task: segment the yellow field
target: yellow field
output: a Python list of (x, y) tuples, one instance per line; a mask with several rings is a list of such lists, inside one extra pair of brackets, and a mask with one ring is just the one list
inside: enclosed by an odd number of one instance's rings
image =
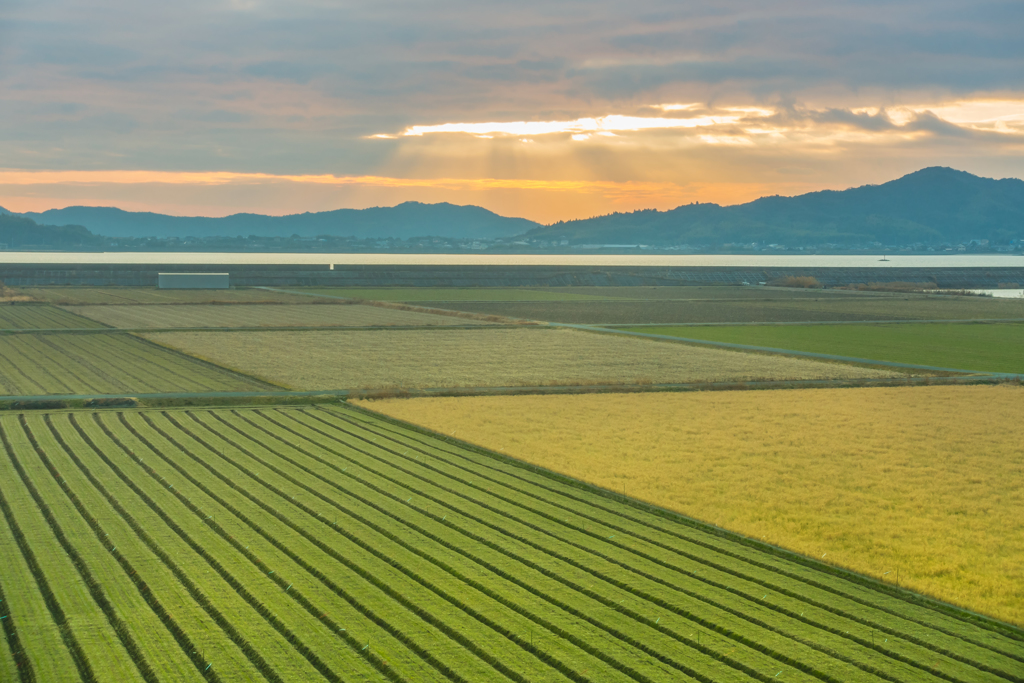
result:
[(656, 394), (397, 399), (359, 402), (365, 407), (442, 432), (605, 487), (747, 535), (887, 580), (913, 589), (1024, 626), (1024, 438), (1021, 431), (1023, 388), (1006, 386), (967, 386), (716, 392)]
[(542, 328), (489, 329), (482, 325), (480, 330), (425, 330), (250, 332), (175, 332), (148, 334), (149, 339), (282, 385), (308, 390), (354, 388), (517, 386), (565, 384), (739, 381), (764, 379), (861, 378), (896, 376), (897, 372), (778, 356), (769, 356), (655, 341), (641, 338)]

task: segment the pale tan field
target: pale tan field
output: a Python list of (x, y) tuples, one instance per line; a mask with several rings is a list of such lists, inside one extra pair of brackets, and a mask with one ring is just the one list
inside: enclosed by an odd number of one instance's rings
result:
[(851, 378), (892, 376), (888, 372), (831, 363), (720, 350), (621, 336), (603, 335), (567, 329), (483, 329), (475, 330), (421, 330), (254, 332), (174, 332), (146, 334), (147, 338), (214, 362), (294, 388), (305, 389), (531, 386), (557, 384), (636, 383), (660, 383), (770, 379)]
[(1021, 431), (1023, 388), (1006, 386), (821, 389), (655, 394), (396, 399), (358, 402), (362, 406), (448, 434), (593, 483), (729, 529), (893, 582), (899, 569), (899, 584), (1020, 625), (1024, 623), (1024, 438)]
[(401, 326), (424, 325), (465, 325), (484, 324), (477, 320), (412, 311), (361, 305), (325, 305), (305, 304), (275, 305), (124, 305), (64, 306), (63, 309), (117, 328), (228, 327), (329, 326)]

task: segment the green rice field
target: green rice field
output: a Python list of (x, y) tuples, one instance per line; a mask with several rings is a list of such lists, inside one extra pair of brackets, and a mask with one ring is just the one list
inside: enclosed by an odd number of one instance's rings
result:
[(1024, 373), (1024, 324), (940, 324), (828, 325), (790, 326), (652, 327), (628, 328), (633, 331), (660, 335), (794, 350), (956, 369), (1003, 373)]
[(5, 641), (0, 653), (0, 671), (18, 681), (501, 681), (677, 682), (682, 681), (933, 681), (989, 683), (1024, 680), (1024, 631), (855, 575), (846, 573), (510, 460), (337, 404), (332, 407), (33, 412), (0, 416), (0, 583)]
[(1024, 321), (1024, 299), (1001, 299), (976, 297), (911, 295), (868, 295), (857, 293), (819, 294), (815, 297), (741, 298), (717, 298), (675, 300), (651, 299), (628, 301), (582, 300), (578, 301), (488, 302), (437, 302), (424, 305), (485, 314), (544, 321), (578, 324), (667, 324), (877, 321), (1011, 319)]
[(270, 385), (192, 358), (130, 335), (103, 332), (86, 334), (11, 334), (0, 336), (0, 393), (10, 396), (37, 395), (154, 393), (166, 392), (249, 391), (267, 389)]

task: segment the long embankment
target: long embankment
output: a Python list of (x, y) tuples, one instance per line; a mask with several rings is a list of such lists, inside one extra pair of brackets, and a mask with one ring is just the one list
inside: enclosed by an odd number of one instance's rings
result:
[(228, 272), (232, 286), (403, 287), (480, 287), (733, 285), (776, 281), (788, 277), (813, 277), (826, 287), (872, 282), (911, 282), (931, 284), (944, 289), (977, 288), (996, 288), (1005, 283), (1024, 283), (1024, 263), (1019, 267), (898, 267), (876, 268), (839, 267), (651, 266), (473, 265), (371, 265), (325, 264), (283, 265), (247, 264), (1, 264), (0, 277), (8, 286), (26, 287), (58, 285), (93, 286), (157, 286), (159, 272)]

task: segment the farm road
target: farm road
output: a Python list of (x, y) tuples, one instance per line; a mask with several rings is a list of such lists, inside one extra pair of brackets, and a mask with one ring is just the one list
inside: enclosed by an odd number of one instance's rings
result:
[[(476, 396), (530, 394), (573, 394), (585, 392), (599, 393), (722, 390), (735, 390), (739, 387), (752, 390), (829, 387), (896, 386), (953, 384), (974, 384), (1006, 379), (1024, 379), (1024, 375), (1002, 375), (977, 373), (971, 376), (955, 377), (919, 377), (864, 379), (781, 380), (766, 381), (654, 384), (566, 385), (556, 386), (448, 387), (409, 389), (404, 391), (403, 396), (410, 397), (445, 396)], [(374, 390), (352, 389), (300, 391), (190, 392), (99, 394), (35, 395), (0, 396), (0, 402), (71, 401), (104, 399), (173, 400), (207, 399), (308, 398), (316, 397), (349, 398), (373, 398)]]

